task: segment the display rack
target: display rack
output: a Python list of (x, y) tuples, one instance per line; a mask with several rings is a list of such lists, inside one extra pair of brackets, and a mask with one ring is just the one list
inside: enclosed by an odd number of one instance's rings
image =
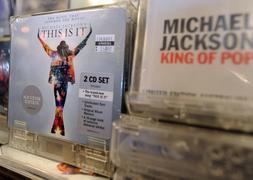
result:
[(20, 174), (28, 178), (35, 179), (35, 180), (48, 179), (52, 179), (59, 180), (57, 179), (70, 180), (79, 180), (83, 179), (96, 180), (100, 180), (107, 179), (102, 177), (97, 177), (83, 174), (83, 173), (71, 175), (64, 174), (57, 169), (57, 164), (58, 166), (59, 162), (54, 161), (38, 156), (18, 150), (10, 147), (6, 145), (2, 146), (1, 147), (0, 162), (0, 166)]

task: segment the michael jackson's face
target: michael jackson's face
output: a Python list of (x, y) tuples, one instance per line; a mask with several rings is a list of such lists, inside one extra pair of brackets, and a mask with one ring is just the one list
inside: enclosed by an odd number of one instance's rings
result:
[(66, 57), (70, 55), (70, 52), (69, 47), (66, 43), (65, 41), (61, 41), (57, 48), (57, 52), (58, 52), (60, 56), (62, 56)]

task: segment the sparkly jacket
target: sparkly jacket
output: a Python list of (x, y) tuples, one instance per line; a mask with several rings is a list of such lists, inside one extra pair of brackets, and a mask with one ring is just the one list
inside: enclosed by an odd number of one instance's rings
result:
[(72, 51), (71, 52), (67, 57), (64, 57), (60, 56), (58, 52), (54, 50), (51, 49), (42, 39), (38, 33), (38, 38), (42, 45), (47, 55), (52, 59), (50, 69), (48, 82), (51, 84), (55, 84), (62, 83), (70, 82), (73, 84), (75, 83), (75, 79), (74, 62), (73, 64), (74, 58), (86, 44), (87, 41), (92, 32), (92, 30), (91, 28), (89, 33), (83, 41)]

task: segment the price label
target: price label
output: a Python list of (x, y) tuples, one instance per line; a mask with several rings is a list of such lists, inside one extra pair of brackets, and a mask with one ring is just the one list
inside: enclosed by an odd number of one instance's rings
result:
[(96, 51), (97, 52), (108, 52), (113, 53), (114, 51), (115, 39), (115, 35), (111, 34), (99, 34), (101, 35), (96, 35), (95, 41)]

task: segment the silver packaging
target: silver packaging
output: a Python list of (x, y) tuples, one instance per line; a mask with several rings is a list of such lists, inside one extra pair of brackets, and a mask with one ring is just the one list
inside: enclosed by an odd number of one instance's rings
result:
[(34, 133), (47, 135), (51, 137), (73, 141), (82, 144), (86, 144), (89, 136), (107, 140), (110, 139), (112, 120), (117, 119), (120, 113), (121, 107), (122, 92), (123, 90), (121, 86), (123, 78), (124, 68), (124, 62), (125, 40), (127, 17), (125, 10), (120, 8), (98, 9), (73, 11), (14, 18), (11, 24), (12, 29), (11, 58), (9, 108), (9, 126), (13, 127), (21, 122), (25, 124), (26, 130)]

